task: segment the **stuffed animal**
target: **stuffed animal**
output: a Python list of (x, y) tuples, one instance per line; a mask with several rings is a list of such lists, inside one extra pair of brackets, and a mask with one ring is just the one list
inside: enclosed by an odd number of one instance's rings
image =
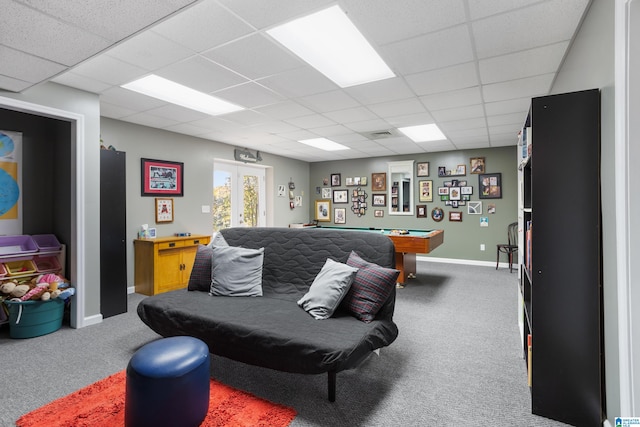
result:
[(20, 298), (26, 294), (31, 289), (29, 285), (23, 284), (22, 284), (15, 286), (15, 287), (10, 294), (11, 297), (16, 298)]
[(11, 294), (11, 293), (15, 288), (17, 285), (18, 284), (12, 281), (9, 281), (4, 283), (0, 286), (0, 292), (4, 293), (5, 294)]

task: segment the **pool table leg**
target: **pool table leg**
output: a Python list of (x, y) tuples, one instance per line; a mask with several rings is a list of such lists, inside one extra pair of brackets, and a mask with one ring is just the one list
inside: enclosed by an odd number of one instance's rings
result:
[(396, 252), (395, 256), (396, 262), (396, 269), (400, 271), (397, 281), (399, 285), (404, 285), (407, 279), (416, 278), (416, 253), (410, 253)]

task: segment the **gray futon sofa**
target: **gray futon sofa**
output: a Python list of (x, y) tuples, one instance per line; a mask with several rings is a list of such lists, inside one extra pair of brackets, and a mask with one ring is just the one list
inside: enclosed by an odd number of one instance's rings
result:
[[(137, 308), (138, 315), (150, 328), (164, 337), (182, 335), (197, 337), (208, 345), (211, 353), (249, 364), (292, 373), (313, 374), (328, 373), (329, 401), (335, 401), (336, 372), (355, 368), (375, 350), (389, 345), (397, 338), (398, 330), (393, 318), (395, 299), (395, 280), (386, 280), (376, 295), (364, 291), (365, 305), (369, 304), (368, 298), (382, 297), (381, 306), (369, 319), (355, 316), (347, 303), (348, 294), (334, 313), (327, 319), (317, 320), (296, 304), (307, 292), (328, 258), (346, 264), (353, 252), (363, 260), (372, 264), (372, 270), (360, 268), (357, 274), (369, 274), (365, 279), (376, 279), (378, 270), (394, 271), (394, 244), (385, 236), (371, 232), (323, 229), (275, 228), (231, 228), (220, 231), (229, 246), (254, 249), (265, 248), (262, 269), (262, 296), (251, 297), (235, 296), (213, 296), (208, 292), (212, 274), (205, 274), (211, 263), (211, 255), (204, 246), (199, 249), (188, 289), (177, 290), (145, 298)], [(195, 276), (204, 272), (206, 280), (198, 283)], [(350, 292), (356, 292), (355, 281)]]

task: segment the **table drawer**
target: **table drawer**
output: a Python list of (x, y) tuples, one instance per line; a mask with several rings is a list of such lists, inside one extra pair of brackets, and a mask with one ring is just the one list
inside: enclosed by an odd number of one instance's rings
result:
[(159, 243), (158, 244), (158, 250), (172, 249), (177, 248), (184, 247), (186, 243), (182, 240), (178, 240), (176, 241), (170, 241)]

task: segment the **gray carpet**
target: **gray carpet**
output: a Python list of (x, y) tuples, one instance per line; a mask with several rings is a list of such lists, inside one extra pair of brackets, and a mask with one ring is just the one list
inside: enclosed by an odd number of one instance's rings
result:
[[(359, 369), (338, 373), (336, 403), (329, 403), (326, 398), (326, 375), (309, 376), (284, 373), (253, 367), (219, 357), (213, 357), (212, 375), (224, 383), (296, 409), (298, 415), (290, 426), (532, 426), (561, 426), (566, 425), (531, 414), (525, 366), (521, 356), (516, 316), (516, 274), (504, 269), (421, 262), (418, 266), (418, 277), (398, 292), (395, 316), (400, 332), (398, 339), (389, 347), (381, 350), (380, 356), (371, 356)], [(46, 336), (24, 340), (9, 339), (8, 325), (0, 326), (0, 426), (13, 426), (17, 417), (124, 368), (137, 348), (158, 337), (139, 321), (134, 309), (143, 296), (129, 295), (129, 312), (105, 320), (101, 324), (77, 330), (66, 327)]]

